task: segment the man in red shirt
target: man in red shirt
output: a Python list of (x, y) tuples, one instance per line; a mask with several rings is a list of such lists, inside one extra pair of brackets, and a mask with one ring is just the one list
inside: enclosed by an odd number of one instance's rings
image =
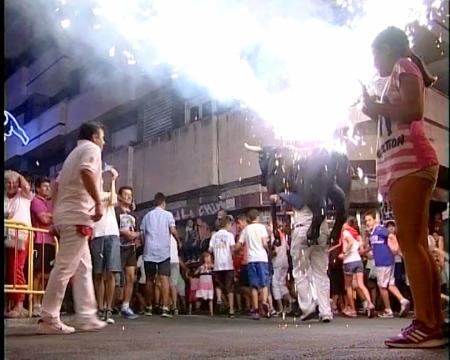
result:
[[(46, 285), (51, 268), (51, 264), (55, 257), (55, 249), (53, 237), (50, 233), (36, 232), (34, 240), (34, 285), (34, 290), (44, 290)], [(50, 179), (44, 177), (37, 179), (35, 186), (36, 190), (36, 194), (31, 203), (31, 219), (33, 227), (37, 228), (50, 230), (53, 222), (53, 218), (52, 214), (53, 210), (50, 198), (51, 189), (50, 184)], [(42, 295), (34, 295), (33, 316), (40, 316), (41, 308)]]

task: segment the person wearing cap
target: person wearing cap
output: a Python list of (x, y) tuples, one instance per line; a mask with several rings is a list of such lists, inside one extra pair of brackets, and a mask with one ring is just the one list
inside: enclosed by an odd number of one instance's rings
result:
[(330, 231), (325, 218), (320, 227), (320, 234), (316, 245), (308, 246), (307, 236), (307, 232), (312, 222), (313, 214), (311, 210), (305, 205), (302, 198), (298, 194), (290, 193), (282, 193), (278, 196), (293, 208), (293, 213), (290, 251), (293, 264), (293, 275), (295, 283), (299, 306), (303, 314), (300, 320), (305, 321), (311, 319), (316, 315), (316, 307), (319, 306), (319, 315), (322, 322), (329, 323), (333, 318), (329, 297), (330, 291), (330, 281), (327, 273), (328, 263), (328, 240)]

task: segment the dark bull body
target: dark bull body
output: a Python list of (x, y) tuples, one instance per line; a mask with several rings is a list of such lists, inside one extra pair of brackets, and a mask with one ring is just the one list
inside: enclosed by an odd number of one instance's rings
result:
[(270, 195), (282, 193), (286, 191), (297, 193), (304, 203), (296, 206), (302, 207), (306, 204), (313, 214), (312, 223), (307, 233), (308, 244), (317, 244), (320, 226), (325, 218), (328, 199), (334, 205), (336, 212), (336, 220), (330, 235), (329, 241), (334, 242), (339, 238), (341, 229), (347, 218), (348, 214), (352, 175), (352, 170), (347, 156), (341, 153), (324, 149), (318, 149), (307, 157), (299, 157), (294, 148), (280, 147), (276, 148), (272, 147), (259, 148), (245, 144), (247, 150), (259, 152), (259, 160), (262, 176), (262, 185), (266, 186)]

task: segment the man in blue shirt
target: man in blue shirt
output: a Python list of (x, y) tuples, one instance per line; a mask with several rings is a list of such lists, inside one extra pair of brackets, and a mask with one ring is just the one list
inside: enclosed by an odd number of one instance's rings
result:
[(377, 220), (375, 211), (369, 210), (364, 215), (366, 227), (370, 232), (370, 244), (375, 265), (378, 286), (385, 308), (384, 312), (378, 315), (380, 318), (393, 318), (394, 316), (390, 305), (389, 292), (391, 292), (399, 301), (401, 305), (401, 309), (399, 314), (401, 317), (407, 315), (411, 303), (403, 296), (395, 285), (395, 279), (394, 275), (395, 269), (395, 256), (399, 250), (399, 246), (395, 235), (389, 232), (387, 228), (379, 224)]
[(157, 276), (161, 284), (162, 306), (163, 304), (161, 317), (171, 317), (169, 312), (170, 290), (169, 277), (170, 279), (170, 258), (171, 236), (172, 234), (179, 244), (179, 239), (172, 213), (165, 210), (166, 204), (166, 199), (163, 193), (156, 193), (154, 200), (155, 208), (146, 214), (141, 223), (141, 229), (144, 240), (144, 247), (143, 258), (146, 275), (147, 303), (145, 314), (151, 317), (152, 313), (152, 307), (153, 295), (155, 291), (155, 280)]

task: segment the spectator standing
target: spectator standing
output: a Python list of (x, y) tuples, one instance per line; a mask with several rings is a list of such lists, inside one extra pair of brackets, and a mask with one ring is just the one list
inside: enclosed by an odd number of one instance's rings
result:
[(259, 212), (255, 209), (251, 209), (248, 214), (249, 223), (242, 232), (239, 239), (239, 243), (236, 245), (237, 251), (244, 243), (248, 250), (248, 265), (247, 263), (249, 285), (252, 290), (252, 301), (251, 318), (255, 320), (259, 320), (259, 295), (261, 296), (263, 309), (266, 314), (269, 312), (268, 297), (269, 276), (268, 257), (267, 253), (269, 237), (266, 227), (259, 222)]
[(376, 272), (377, 282), (381, 297), (384, 304), (384, 312), (377, 315), (382, 318), (393, 318), (394, 316), (391, 307), (389, 297), (389, 291), (398, 299), (401, 305), (401, 309), (399, 314), (401, 317), (407, 315), (411, 303), (403, 296), (395, 285), (395, 254), (398, 253), (399, 247), (394, 234), (388, 232), (387, 228), (379, 224), (376, 219), (376, 213), (372, 211), (365, 212), (365, 220), (366, 226), (371, 233), (370, 238), (370, 244), (372, 249)]
[(235, 247), (235, 240), (233, 235), (230, 231), (232, 223), (232, 218), (228, 216), (225, 216), (219, 219), (219, 230), (215, 233), (213, 235), (209, 244), (209, 252), (213, 253), (214, 257), (214, 277), (216, 296), (218, 307), (222, 304), (222, 292), (226, 292), (229, 306), (228, 314), (230, 318), (234, 318), (234, 274), (233, 259), (232, 255)]
[(146, 274), (147, 288), (147, 297), (148, 305), (146, 309), (146, 315), (152, 315), (152, 301), (155, 290), (155, 278), (158, 277), (161, 283), (162, 301), (162, 317), (171, 317), (169, 310), (169, 304), (170, 286), (169, 281), (171, 269), (170, 264), (171, 234), (179, 242), (178, 234), (176, 229), (174, 217), (170, 212), (165, 210), (166, 204), (166, 199), (163, 193), (157, 193), (154, 199), (154, 203), (156, 207), (145, 215), (141, 224), (144, 241), (144, 251), (143, 256)]
[(377, 178), (380, 192), (392, 207), (397, 226), (397, 232), (413, 297), (416, 317), (411, 325), (401, 330), (400, 334), (386, 340), (385, 344), (390, 347), (409, 348), (444, 346), (449, 340), (443, 336), (442, 328), (444, 321), (441, 310), (440, 277), (433, 258), (427, 250), (427, 226), (429, 215), (429, 202), (436, 183), (439, 165), (437, 154), (426, 134), (424, 126), (424, 109), (425, 89), (432, 86), (436, 79), (429, 74), (422, 60), (411, 50), (407, 34), (399, 28), (389, 27), (378, 34), (372, 44), (375, 65), (381, 77), (388, 77), (381, 98), (381, 103), (370, 97), (367, 92), (363, 90), (363, 112), (370, 117), (378, 120), (377, 159)]
[[(32, 197), (31, 188), (27, 180), (21, 175), (15, 171), (7, 170), (4, 175), (5, 179), (6, 199), (6, 214), (7, 219), (16, 221), (24, 224), (31, 227), (31, 219), (30, 210)], [(7, 266), (6, 269), (6, 280), (8, 284), (12, 284), (21, 285), (25, 284), (24, 268), (28, 253), (29, 232), (25, 231), (17, 231), (11, 228), (7, 234), (5, 245)], [(29, 314), (22, 306), (26, 295), (18, 293), (19, 294), (8, 294), (7, 298), (12, 308), (6, 313), (6, 317), (16, 318), (19, 317), (25, 317)], [(14, 249), (17, 243), (17, 250)]]
[[(233, 260), (235, 269), (236, 281), (238, 285), (239, 290), (237, 296), (237, 301), (238, 309), (242, 311), (242, 305), (241, 301), (243, 297), (246, 303), (246, 309), (250, 309), (251, 297), (251, 290), (249, 286), (248, 280), (247, 261), (247, 249), (244, 243), (239, 249), (235, 250), (235, 255)], [(237, 242), (239, 241), (240, 235), (245, 228), (248, 224), (247, 216), (244, 214), (242, 214), (237, 217), (236, 221), (238, 233), (236, 236)]]
[(199, 247), (198, 249), (199, 241), (199, 236), (197, 228), (197, 223), (196, 219), (188, 219), (185, 230), (185, 236), (183, 245), (183, 249), (186, 263), (189, 263), (198, 260), (199, 256)]
[(74, 323), (76, 328), (86, 331), (98, 330), (106, 326), (105, 322), (98, 320), (96, 315), (97, 307), (92, 277), (92, 261), (89, 249), (88, 242), (92, 235), (93, 224), (103, 217), (103, 209), (100, 194), (100, 187), (102, 167), (101, 152), (105, 143), (104, 138), (104, 131), (101, 125), (90, 123), (84, 123), (80, 129), (77, 146), (69, 155), (65, 161), (58, 180), (55, 192), (54, 223), (60, 235), (60, 245), (53, 269), (50, 275), (46, 291), (43, 298), (41, 316), (38, 331), (44, 334), (69, 334), (75, 331), (74, 327), (69, 327), (60, 321), (60, 310), (68, 282), (73, 276), (72, 283), (76, 314)]
[[(51, 269), (51, 265), (55, 258), (55, 244), (53, 238), (52, 223), (53, 225), (53, 206), (50, 200), (51, 186), (50, 178), (41, 177), (36, 180), (35, 187), (36, 193), (31, 203), (31, 219), (33, 227), (43, 229), (49, 230), (49, 233), (35, 232), (34, 244), (35, 256), (33, 264), (34, 268), (34, 280), (33, 282), (35, 290), (44, 290), (46, 286)], [(42, 295), (34, 295), (33, 316), (40, 316), (41, 310)]]
[(367, 314), (369, 318), (374, 317), (375, 307), (371, 300), (370, 294), (364, 283), (364, 266), (359, 252), (362, 244), (361, 243), (362, 241), (356, 221), (354, 218), (350, 217), (343, 226), (342, 231), (342, 238), (343, 248), (342, 253), (347, 301), (347, 308), (342, 312), (349, 317), (357, 317), (353, 295), (353, 278), (356, 277), (356, 287), (359, 289), (367, 303)]
[(180, 272), (180, 265), (183, 265), (179, 256), (179, 252), (178, 251), (179, 245), (173, 235), (171, 235), (170, 260), (170, 269), (171, 267), (170, 276), (170, 292), (172, 308), (171, 311), (173, 315), (179, 315), (178, 302), (178, 285), (181, 277)]
[(119, 227), (120, 239), (120, 250), (121, 264), (124, 274), (124, 280), (123, 301), (121, 307), (121, 314), (124, 318), (131, 319), (136, 319), (137, 315), (133, 311), (130, 306), (135, 278), (137, 263), (136, 248), (140, 239), (138, 219), (136, 215), (133, 211), (133, 189), (129, 186), (122, 186), (118, 192), (118, 205), (115, 209), (116, 220)]
[[(112, 316), (112, 304), (114, 296), (115, 284), (115, 274), (120, 273), (122, 268), (121, 264), (119, 230), (115, 215), (114, 207), (117, 203), (117, 196), (115, 190), (115, 182), (118, 176), (118, 172), (113, 168), (107, 169), (112, 176), (110, 193), (102, 191), (101, 198), (105, 211), (102, 218), (94, 224), (93, 233), (93, 239), (89, 242), (93, 266), (94, 280), (94, 284), (100, 318), (110, 324), (114, 324), (115, 322)], [(105, 170), (103, 174), (107, 173)]]
[(211, 254), (207, 252), (204, 252), (201, 257), (201, 264), (195, 273), (199, 277), (197, 290), (196, 291), (196, 299), (201, 300), (208, 301), (208, 305), (210, 316), (213, 316), (213, 307), (214, 287), (213, 282), (212, 273), (214, 266)]
[[(292, 300), (287, 287), (287, 277), (289, 269), (288, 256), (288, 246), (285, 234), (280, 231), (280, 246), (274, 246), (275, 256), (272, 257), (273, 274), (272, 281), (272, 285), (273, 299), (277, 302), (278, 312), (290, 312)], [(283, 298), (288, 302), (289, 306), (287, 309), (283, 305)]]

